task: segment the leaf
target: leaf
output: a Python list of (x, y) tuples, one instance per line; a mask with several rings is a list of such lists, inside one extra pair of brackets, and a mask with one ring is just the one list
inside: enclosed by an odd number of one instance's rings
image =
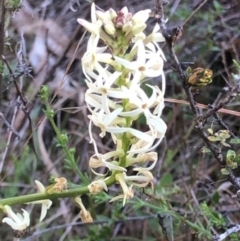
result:
[(173, 183), (173, 178), (171, 174), (169, 173), (165, 173), (167, 174), (164, 174), (160, 181), (160, 185), (164, 187), (165, 186), (171, 186)]
[(186, 72), (187, 76), (191, 75), (192, 71), (191, 67), (188, 67), (186, 70)]
[(240, 73), (240, 65), (234, 58), (233, 60), (234, 64)]
[(229, 171), (225, 168), (222, 168), (221, 171), (222, 174), (225, 175), (229, 175)]
[(231, 138), (230, 141), (231, 144), (240, 144), (240, 138)]
[(222, 139), (227, 139), (231, 137), (231, 136), (228, 130), (221, 130), (218, 132), (218, 136)]
[(209, 134), (213, 135), (213, 130), (210, 128), (207, 129), (207, 130)]
[(235, 151), (232, 150), (228, 150), (226, 157), (228, 161), (234, 161), (235, 157), (236, 159), (236, 155)]
[(219, 1), (213, 1), (213, 4), (216, 12), (221, 13), (222, 7), (220, 3), (217, 2)]
[(235, 161), (237, 164), (240, 164), (240, 154), (236, 156)]
[(220, 141), (221, 141), (221, 138), (216, 136), (208, 136), (208, 140), (213, 142)]
[(231, 166), (231, 169), (235, 169), (238, 168), (238, 164), (235, 162), (233, 162)]
[(219, 193), (216, 191), (212, 196), (212, 201), (217, 204), (219, 203), (220, 197)]
[(224, 139), (223, 141), (222, 139), (221, 144), (226, 147), (232, 147), (227, 143), (226, 143)]

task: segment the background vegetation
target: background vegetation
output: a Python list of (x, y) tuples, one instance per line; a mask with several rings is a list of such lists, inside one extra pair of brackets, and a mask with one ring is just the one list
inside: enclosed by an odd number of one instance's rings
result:
[[(30, 231), (21, 240), (50, 240), (54, 241), (65, 240), (77, 241), (84, 240), (157, 240), (161, 241), (166, 240), (222, 240), (219, 235), (240, 224), (240, 200), (237, 192), (239, 188), (239, 144), (237, 138), (240, 134), (239, 121), (239, 96), (236, 94), (220, 113), (208, 117), (205, 121), (203, 127), (209, 138), (219, 149), (225, 160), (221, 166), (214, 155), (207, 151), (209, 147), (196, 130), (196, 117), (188, 104), (188, 98), (166, 44), (162, 44), (162, 48), (168, 60), (164, 65), (167, 82), (166, 107), (162, 116), (168, 127), (166, 137), (158, 148), (159, 160), (154, 172), (155, 192), (140, 189), (123, 209), (121, 202), (109, 203), (110, 198), (118, 193), (118, 186), (112, 186), (108, 192), (95, 196), (83, 196), (84, 203), (94, 218), (94, 223), (86, 225), (80, 222), (78, 211), (69, 199), (55, 200), (44, 222), (38, 223), (40, 209), (34, 208)], [(0, 30), (0, 54), (6, 58), (0, 68), (3, 73), (2, 81), (0, 159), (1, 187), (0, 191), (1, 199), (36, 192), (34, 180), (41, 180), (46, 186), (51, 175), (65, 177), (74, 184), (81, 184), (78, 172), (66, 167), (65, 155), (62, 149), (56, 146), (55, 132), (42, 111), (45, 106), (39, 96), (40, 87), (44, 84), (49, 85), (51, 97), (58, 93), (51, 104), (56, 111), (55, 122), (60, 130), (70, 135), (68, 147), (76, 147), (75, 159), (78, 169), (87, 174), (91, 181), (93, 177), (88, 166), (89, 157), (93, 154), (93, 147), (89, 144), (87, 111), (84, 101), (85, 85), (80, 63), (81, 57), (86, 49), (87, 35), (79, 42), (85, 30), (76, 22), (77, 17), (90, 19), (90, 5), (89, 1), (67, 0), (48, 0), (44, 1), (24, 0), (20, 3), (16, 1), (5, 0), (5, 30)], [(213, 80), (211, 84), (191, 89), (195, 101), (211, 108), (219, 104), (229, 92), (229, 86), (238, 86), (240, 69), (232, 62), (234, 58), (239, 64), (240, 56), (240, 3), (236, 0), (227, 1), (223, 0), (203, 1), (171, 0), (164, 7), (165, 16), (168, 20), (167, 25), (169, 29), (179, 26), (183, 27), (182, 35), (173, 46), (183, 69), (200, 67), (213, 70)], [(96, 5), (105, 10), (111, 7), (117, 10), (126, 5), (133, 13), (139, 10), (148, 8), (155, 9), (157, 2), (136, 0), (122, 1), (105, 1), (97, 0)], [(96, 133), (95, 137), (98, 141), (99, 150), (103, 153), (111, 149), (113, 145), (108, 138), (100, 139)], [(11, 228), (0, 224), (0, 240), (14, 240)], [(151, 31), (156, 20), (153, 16), (148, 22), (148, 31)], [(240, 234), (234, 233), (225, 240), (240, 240)], [(136, 125), (142, 126), (145, 120), (139, 119)], [(153, 79), (154, 84), (161, 85), (159, 79)], [(200, 113), (206, 113), (205, 109), (199, 106)], [(229, 178), (229, 170), (233, 176)], [(4, 214), (0, 213), (1, 220)]]

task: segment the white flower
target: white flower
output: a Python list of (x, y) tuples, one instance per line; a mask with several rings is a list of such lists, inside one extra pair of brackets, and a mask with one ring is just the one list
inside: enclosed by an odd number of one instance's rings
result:
[[(100, 95), (102, 96), (100, 105), (101, 107), (104, 111), (105, 113), (110, 114), (109, 105), (109, 100), (108, 96), (110, 97), (119, 98), (123, 98), (124, 94), (123, 92), (122, 94), (122, 90), (116, 90), (118, 89), (112, 87), (116, 81), (122, 73), (120, 72), (115, 71), (114, 73), (109, 75), (106, 79), (100, 75), (98, 77), (94, 83), (90, 81), (86, 81), (86, 83), (89, 89), (86, 91), (85, 95), (88, 96), (93, 93), (95, 94), (93, 95)], [(91, 97), (87, 99), (85, 99), (88, 104), (95, 108), (99, 106), (99, 105), (95, 106), (95, 102), (91, 102)], [(105, 72), (108, 76), (108, 72), (106, 69)], [(90, 108), (88, 109), (92, 112), (94, 111)]]
[(15, 214), (12, 210), (10, 206), (6, 205), (4, 206), (4, 210), (7, 214), (9, 216), (5, 218), (1, 221), (4, 223), (6, 223), (12, 227), (12, 229), (21, 231), (26, 229), (30, 224), (30, 219), (29, 214), (26, 210), (22, 209), (23, 213), (22, 215), (18, 213)]
[(89, 127), (90, 143), (94, 143), (94, 141), (92, 131), (92, 122), (101, 129), (100, 137), (104, 138), (103, 137), (106, 135), (106, 131), (107, 132), (111, 134), (114, 141), (114, 143), (116, 139), (115, 134), (120, 134), (128, 132), (139, 139), (142, 139), (148, 142), (153, 142), (154, 140), (151, 134), (140, 131), (133, 128), (119, 126), (120, 123), (120, 125), (124, 125), (125, 123), (125, 119), (123, 118), (119, 118), (118, 115), (122, 112), (122, 108), (119, 108), (110, 113), (111, 114), (106, 115), (102, 109), (98, 112), (94, 112), (90, 115), (88, 116), (90, 120)]
[(98, 76), (93, 72), (93, 70), (97, 70), (103, 77), (107, 78), (107, 75), (105, 74), (105, 70), (99, 63), (99, 62), (110, 63), (112, 60), (112, 55), (107, 53), (102, 53), (108, 48), (106, 47), (99, 48), (97, 47), (99, 39), (99, 36), (91, 35), (88, 42), (87, 46), (87, 50), (83, 56), (82, 59), (82, 66), (83, 72), (87, 78), (91, 81), (90, 77), (95, 78)]
[(137, 60), (135, 61), (129, 61), (125, 59), (114, 56), (115, 60), (133, 73), (133, 78), (131, 81), (131, 85), (130, 89), (134, 89), (139, 83), (140, 85), (140, 81), (146, 77), (155, 77), (159, 76), (163, 74), (163, 61), (162, 57), (155, 53), (154, 52), (146, 51), (143, 42), (140, 40), (135, 43), (135, 44), (132, 49), (133, 53), (136, 46), (137, 48)]
[[(108, 114), (105, 114), (103, 109), (102, 109), (98, 112), (93, 112), (92, 115), (90, 115), (88, 116), (91, 121), (90, 123), (93, 122), (95, 126), (98, 126), (101, 130), (100, 137), (103, 138), (106, 134), (106, 132), (110, 132), (114, 133), (113, 130), (118, 129), (117, 124), (119, 123), (117, 118), (120, 113), (122, 110), (122, 108), (119, 108)], [(89, 129), (89, 132), (91, 133), (93, 129)], [(90, 137), (93, 135), (91, 134), (90, 133)]]
[[(93, 3), (92, 8), (92, 24), (80, 21), (92, 34), (89, 40), (87, 50), (82, 59), (82, 63), (83, 71), (86, 77), (86, 82), (88, 89), (85, 94), (85, 99), (90, 115), (88, 116), (90, 120), (89, 127), (90, 142), (93, 143), (95, 154), (89, 159), (89, 165), (93, 172), (98, 176), (105, 176), (105, 174), (97, 173), (95, 169), (101, 167), (105, 167), (109, 169), (123, 189), (123, 193), (110, 201), (114, 201), (122, 197), (124, 206), (127, 199), (132, 198), (134, 194), (132, 189), (133, 185), (143, 187), (153, 183), (153, 176), (150, 171), (155, 166), (157, 159), (157, 152), (151, 152), (162, 140), (165, 134), (167, 127), (164, 121), (160, 118), (164, 107), (164, 97), (166, 86), (163, 68), (165, 57), (157, 42), (161, 42), (165, 40), (159, 31), (160, 27), (157, 24), (150, 35), (146, 36), (143, 31), (146, 27), (146, 22), (151, 11), (149, 9), (140, 11), (133, 15), (129, 13), (126, 6), (116, 13), (113, 9), (106, 12), (95, 12), (95, 6)], [(103, 138), (108, 132), (111, 136), (114, 144), (116, 144), (116, 150), (103, 155), (98, 152), (97, 144), (93, 137), (92, 124), (100, 128), (100, 137)], [(162, 87), (147, 85), (151, 90), (151, 94), (149, 97), (141, 86), (142, 82), (147, 78), (157, 77), (161, 75), (162, 83)], [(93, 182), (88, 187), (91, 193), (97, 193), (107, 188), (105, 181), (107, 179), (99, 179), (100, 181)], [(143, 131), (132, 128), (133, 122), (137, 120), (141, 115), (145, 116), (148, 131)], [(133, 168), (139, 173), (134, 176), (126, 176), (126, 168), (135, 164), (149, 162), (151, 165), (145, 168), (141, 167)], [(101, 48), (97, 48), (100, 37), (108, 47)], [(106, 54), (107, 48), (114, 56)], [(101, 29), (103, 24), (105, 31)], [(127, 181), (132, 185), (128, 186)], [(131, 47), (130, 51), (127, 50)]]
[(162, 34), (162, 33), (159, 32), (160, 28), (159, 24), (158, 25), (157, 23), (153, 29), (152, 33), (146, 37), (143, 41), (145, 45), (147, 45), (151, 42), (164, 42), (165, 40), (165, 39)]
[(158, 156), (156, 152), (147, 152), (149, 153), (138, 154), (135, 158), (135, 155), (131, 153), (130, 152), (127, 156), (127, 165), (125, 166), (132, 166), (137, 163), (143, 163), (148, 162), (152, 161), (150, 162), (155, 162), (157, 160), (157, 156)]
[[(28, 203), (37, 204), (42, 204), (40, 219), (41, 222), (45, 217), (47, 213), (47, 210), (51, 207), (52, 203), (52, 201), (48, 199), (44, 200), (42, 200), (30, 202)], [(35, 182), (38, 188), (40, 193), (46, 193), (46, 190), (42, 183), (37, 180), (35, 180)]]
[(125, 176), (125, 180), (133, 182), (133, 185), (140, 187), (144, 187), (151, 183), (151, 185), (154, 178), (151, 172), (146, 168), (138, 167), (139, 168), (134, 168), (133, 171), (138, 171), (138, 174), (133, 176)]
[(103, 23), (99, 20), (97, 20), (95, 8), (95, 4), (93, 3), (92, 2), (91, 11), (91, 19), (92, 23), (89, 22), (84, 19), (77, 19), (78, 23), (80, 24), (86, 29), (90, 32), (95, 35), (99, 35), (100, 33), (101, 28), (102, 24)]
[[(153, 150), (157, 146), (159, 145), (161, 141), (164, 136), (165, 132), (161, 133), (160, 133), (152, 128), (153, 129), (149, 131), (142, 134), (151, 136), (151, 140), (150, 141), (145, 138), (139, 138), (139, 142), (138, 140), (135, 144), (133, 144), (128, 152), (128, 154), (139, 154)], [(158, 129), (162, 129), (162, 131), (166, 131), (166, 124), (160, 118), (159, 121), (160, 127), (155, 127)], [(157, 142), (153, 145), (153, 144), (157, 137), (158, 138), (159, 138)]]
[(94, 92), (89, 89), (88, 89), (85, 94), (85, 101), (90, 112), (92, 113), (100, 110), (103, 109), (105, 113), (109, 113), (109, 108), (113, 109), (117, 109), (122, 107), (119, 105), (114, 101), (108, 98), (107, 99), (108, 106), (107, 107), (103, 106), (103, 103), (102, 96), (98, 94), (92, 93)]
[(103, 190), (108, 191), (108, 188), (105, 181), (107, 180), (105, 179), (101, 179), (94, 181), (88, 185), (89, 192), (95, 194), (102, 192)]
[(124, 173), (119, 173), (115, 176), (116, 178), (116, 182), (117, 180), (120, 185), (121, 185), (123, 192), (123, 194), (117, 196), (111, 199), (110, 202), (111, 202), (115, 201), (119, 199), (123, 199), (123, 205), (124, 207), (127, 199), (131, 199), (134, 195), (133, 189), (132, 188), (132, 184), (129, 188), (127, 185), (125, 181), (126, 174)]
[(109, 9), (109, 10), (105, 12), (97, 11), (96, 10), (96, 14), (98, 18), (99, 19), (103, 22), (104, 28), (106, 32), (110, 35), (114, 35), (116, 32), (116, 30), (114, 24), (112, 20), (117, 16), (117, 14), (113, 9)]
[(74, 201), (78, 206), (81, 210), (80, 213), (80, 217), (83, 223), (92, 223), (93, 221), (92, 216), (91, 218), (91, 214), (90, 212), (86, 210), (85, 206), (84, 206), (80, 197), (76, 197), (75, 196)]
[(151, 11), (150, 9), (145, 9), (147, 10), (142, 10), (134, 14), (131, 19), (131, 23), (132, 27), (131, 28), (131, 32), (133, 35), (132, 37), (138, 34), (143, 32), (143, 30), (148, 26), (145, 23), (149, 17), (151, 15), (149, 15)]
[(151, 11), (150, 9), (145, 9), (147, 10), (143, 10), (139, 11), (133, 15), (131, 21), (132, 19), (133, 24), (141, 24), (145, 23), (148, 19), (150, 15)]
[(99, 19), (103, 22), (105, 23), (109, 21), (113, 21), (111, 20), (117, 17), (117, 14), (115, 10), (111, 8), (109, 10), (104, 12), (100, 11), (98, 11), (97, 9), (96, 14), (98, 18)]
[(112, 151), (114, 152), (109, 152), (103, 155), (99, 154), (95, 154), (91, 157), (89, 161), (89, 165), (93, 173), (98, 176), (105, 176), (105, 174), (101, 174), (94, 171), (93, 168), (106, 167), (111, 171), (121, 171), (126, 172), (127, 170), (123, 167), (119, 166), (117, 162), (115, 161), (106, 161), (113, 157), (115, 158), (120, 157), (124, 155), (124, 153), (117, 151)]
[[(148, 124), (148, 119), (150, 115), (152, 115), (150, 108), (154, 107), (157, 105), (163, 105), (164, 102), (163, 99), (161, 91), (157, 88), (150, 85), (146, 85), (152, 89), (152, 94), (149, 98), (144, 90), (139, 86), (136, 86), (136, 88), (131, 90), (127, 89), (126, 87), (122, 87), (126, 93), (126, 97), (129, 98), (129, 102), (134, 110), (122, 112), (118, 115), (129, 117), (138, 115), (144, 113), (147, 122)], [(158, 99), (158, 94), (160, 97), (160, 99)], [(160, 112), (160, 110), (162, 109), (158, 108)]]

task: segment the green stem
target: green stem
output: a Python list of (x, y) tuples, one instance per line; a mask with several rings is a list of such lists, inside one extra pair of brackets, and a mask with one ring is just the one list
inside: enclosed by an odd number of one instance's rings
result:
[[(61, 138), (61, 133), (56, 125), (52, 116), (49, 115), (47, 116), (57, 136), (57, 138), (60, 142)], [(74, 159), (73, 161), (72, 156), (70, 152), (69, 151), (69, 150), (66, 145), (63, 145), (62, 147), (64, 151), (67, 156), (68, 159), (72, 161), (70, 162), (74, 162)], [(48, 101), (46, 101), (46, 109), (48, 113), (49, 111), (50, 113), (51, 109), (50, 105)]]
[[(74, 156), (70, 151), (70, 150), (67, 146), (67, 144), (63, 145), (60, 146), (64, 149), (63, 150), (75, 171), (77, 172), (81, 179), (82, 180), (84, 180), (84, 176), (80, 170), (78, 170), (74, 157)], [(61, 142), (61, 133), (56, 124), (54, 120), (52, 115), (51, 114), (47, 114), (47, 118), (48, 118), (56, 134), (58, 141)], [(44, 100), (46, 107), (46, 113), (51, 113), (52, 111), (50, 104), (48, 100), (48, 98), (44, 99)]]
[[(21, 196), (3, 199), (0, 200), (0, 207), (5, 206), (3, 205), (8, 205), (10, 206), (20, 204), (27, 204), (27, 203), (41, 200), (50, 199), (55, 199), (69, 197), (74, 197), (85, 194), (89, 193), (89, 190), (87, 186), (86, 186), (78, 188), (66, 190), (61, 192), (62, 193), (50, 193), (52, 194), (46, 193), (40, 193), (32, 194)], [(110, 186), (115, 183), (115, 178), (116, 177), (112, 176), (106, 181), (107, 186)]]
[(83, 187), (74, 189), (67, 190), (60, 193), (50, 193), (52, 194), (44, 193), (40, 193), (32, 194), (21, 196), (9, 198), (4, 199), (0, 200), (0, 206), (3, 205), (8, 205), (10, 206), (18, 204), (27, 204), (25, 203), (36, 201), (48, 199), (54, 199), (66, 197), (73, 197), (84, 194), (88, 193), (89, 191), (87, 187), (87, 186)]

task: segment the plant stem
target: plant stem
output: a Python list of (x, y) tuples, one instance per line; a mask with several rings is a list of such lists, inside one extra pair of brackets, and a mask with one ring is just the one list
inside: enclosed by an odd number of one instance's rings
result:
[(76, 196), (85, 194), (89, 192), (89, 191), (86, 185), (85, 187), (84, 187), (73, 189), (63, 191), (60, 193), (50, 193), (52, 194), (44, 193), (40, 193), (32, 194), (21, 196), (9, 198), (4, 199), (0, 200), (0, 206), (3, 205), (8, 205), (10, 206), (18, 204), (26, 204), (26, 203), (40, 200), (49, 199), (54, 199), (66, 197), (74, 197)]
[[(63, 191), (60, 193), (50, 193), (52, 194), (46, 193), (38, 193), (21, 196), (3, 199), (0, 200), (0, 207), (5, 206), (3, 205), (8, 205), (10, 206), (20, 204), (26, 204), (30, 202), (48, 199), (55, 199), (69, 197), (74, 197), (85, 194), (89, 193), (89, 190), (87, 186)], [(107, 186), (110, 186), (115, 183), (115, 179), (112, 175), (106, 182)]]

